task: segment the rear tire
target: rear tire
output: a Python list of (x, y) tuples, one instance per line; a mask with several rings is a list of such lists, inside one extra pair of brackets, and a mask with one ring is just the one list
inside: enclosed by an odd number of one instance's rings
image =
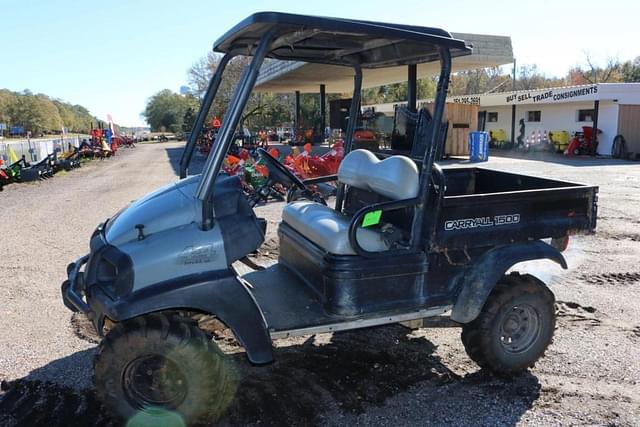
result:
[(475, 320), (463, 326), (461, 338), (466, 351), (470, 358), (480, 366), (499, 374), (508, 375), (518, 374), (533, 366), (543, 354), (552, 340), (555, 327), (555, 299), (553, 294), (543, 282), (532, 276), (514, 273), (502, 278), (496, 285), (486, 301), (480, 314)]
[(99, 398), (113, 415), (130, 425), (174, 425), (175, 420), (180, 425), (214, 421), (224, 412), (233, 398), (235, 391), (235, 375), (224, 355), (210, 338), (189, 319), (173, 314), (157, 313), (136, 318), (117, 324), (101, 342), (94, 362), (96, 391)]

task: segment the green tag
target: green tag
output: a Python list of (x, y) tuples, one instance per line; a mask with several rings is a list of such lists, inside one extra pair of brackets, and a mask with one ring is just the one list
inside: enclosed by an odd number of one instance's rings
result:
[(375, 210), (377, 211), (373, 211), (366, 213), (363, 219), (362, 223), (362, 227), (367, 227), (375, 225), (377, 225), (380, 221), (382, 213), (382, 210)]

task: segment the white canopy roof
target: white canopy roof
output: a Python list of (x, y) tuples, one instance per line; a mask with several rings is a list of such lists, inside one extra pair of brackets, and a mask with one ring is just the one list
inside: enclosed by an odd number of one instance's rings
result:
[[(257, 81), (256, 90), (267, 92), (285, 93), (297, 91), (312, 93), (318, 93), (320, 84), (325, 84), (327, 92), (332, 93), (348, 92), (352, 90), (354, 71), (348, 67), (290, 61), (271, 61), (263, 66)], [(459, 33), (452, 33), (453, 37), (463, 40), (473, 45), (473, 51), (471, 55), (453, 58), (452, 64), (454, 72), (466, 70), (498, 66), (513, 63), (513, 52), (510, 37)], [(363, 70), (363, 87), (374, 87), (394, 83), (402, 82), (407, 80), (407, 66)], [(439, 73), (440, 64), (436, 62), (417, 65), (417, 72), (418, 78), (430, 77)]]

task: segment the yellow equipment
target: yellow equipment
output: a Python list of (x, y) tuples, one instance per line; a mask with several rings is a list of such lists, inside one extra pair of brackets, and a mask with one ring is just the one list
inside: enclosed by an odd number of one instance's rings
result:
[(494, 129), (489, 131), (491, 141), (494, 142), (503, 142), (508, 140), (508, 138), (505, 130), (503, 129)]
[(549, 138), (553, 145), (554, 145), (557, 152), (564, 152), (567, 148), (570, 142), (570, 135), (568, 131), (561, 130), (563, 131), (549, 131)]

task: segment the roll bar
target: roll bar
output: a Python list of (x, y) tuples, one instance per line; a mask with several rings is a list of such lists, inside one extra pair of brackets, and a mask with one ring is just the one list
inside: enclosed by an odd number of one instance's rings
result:
[(180, 164), (180, 179), (186, 178), (189, 166), (197, 140), (202, 131), (206, 117), (217, 94), (222, 78), (223, 73), (229, 61), (233, 58), (233, 54), (227, 53), (223, 57), (218, 65), (214, 74), (210, 82), (201, 105), (200, 109), (193, 126), (187, 143), (181, 157)]
[(222, 126), (217, 136), (216, 143), (205, 164), (196, 192), (196, 196), (202, 203), (202, 230), (209, 230), (212, 226), (213, 211), (212, 204), (212, 194), (215, 181), (235, 132), (258, 75), (263, 61), (270, 48), (274, 35), (274, 30), (265, 33), (259, 43), (249, 66), (244, 69), (233, 96), (228, 110), (223, 120)]
[[(359, 64), (354, 66), (355, 73), (354, 80), (354, 86), (349, 115), (349, 119), (345, 136), (344, 153), (345, 156), (352, 150), (353, 138), (359, 114), (361, 98), (362, 81), (363, 79), (362, 70)], [(339, 182), (336, 195), (335, 210), (341, 213), (344, 196), (345, 186)]]
[(412, 249), (418, 250), (422, 243), (422, 237), (424, 226), (425, 209), (429, 195), (429, 185), (436, 154), (440, 143), (441, 124), (444, 111), (450, 78), (451, 68), (451, 54), (449, 49), (444, 47), (439, 47), (439, 53), (441, 66), (441, 70), (438, 83), (433, 115), (432, 119), (434, 124), (432, 132), (431, 141), (424, 155), (420, 177), (419, 186), (418, 203), (416, 207), (411, 229), (411, 238), (410, 245)]

